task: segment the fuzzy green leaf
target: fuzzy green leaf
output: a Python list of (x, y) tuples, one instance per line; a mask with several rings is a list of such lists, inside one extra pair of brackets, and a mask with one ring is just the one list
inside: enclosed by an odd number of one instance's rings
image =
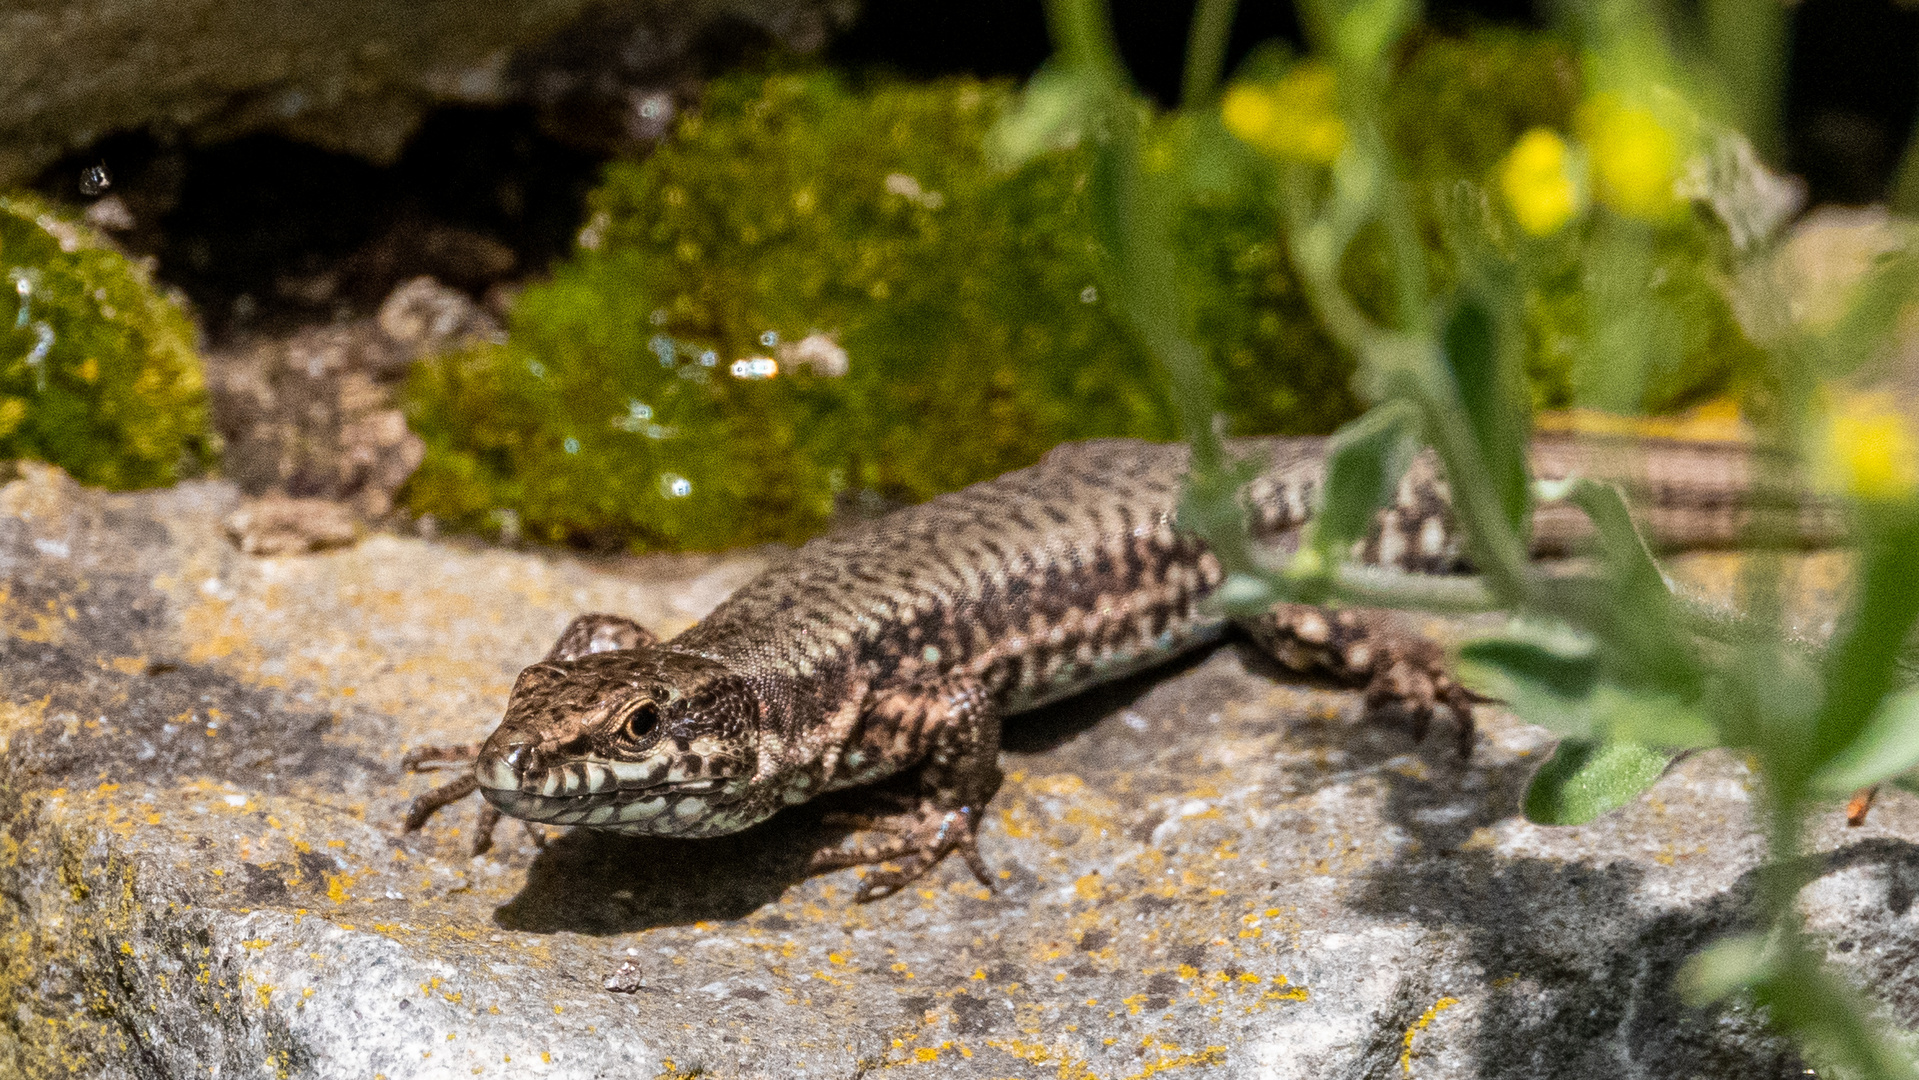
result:
[(1486, 304), (1469, 297), (1457, 305), (1444, 331), (1444, 355), (1457, 386), (1459, 400), (1508, 523), (1516, 530), (1523, 527), (1528, 507), (1529, 477), (1526, 456), (1527, 419), (1523, 396), (1525, 392), (1517, 371), (1505, 362), (1493, 315)]
[(1829, 762), (1814, 778), (1813, 785), (1820, 794), (1841, 798), (1861, 788), (1886, 781), (1919, 765), (1919, 690), (1909, 690), (1886, 698), (1856, 738)]
[(1622, 683), (1608, 667), (1599, 646), (1592, 639), (1563, 630), (1525, 627), (1510, 634), (1483, 638), (1467, 643), (1460, 651), (1458, 666), (1461, 681), (1477, 691), (1504, 702), (1522, 719), (1577, 739), (1599, 739), (1669, 747), (1695, 747), (1713, 744), (1716, 735), (1692, 699), (1656, 685), (1638, 682)]
[[(1903, 509), (1885, 508), (1882, 515), (1866, 514), (1867, 531), (1853, 610), (1845, 621), (1848, 627), (1829, 654), (1825, 676), (1826, 695), (1814, 725), (1811, 750), (1788, 748), (1784, 758), (1806, 771), (1787, 778), (1788, 783), (1799, 782), (1857, 744), (1882, 708), (1882, 700), (1893, 687), (1899, 654), (1919, 613), (1919, 515)], [(1780, 738), (1798, 740), (1799, 733), (1781, 730)]]
[(1762, 934), (1745, 934), (1721, 939), (1691, 957), (1682, 968), (1676, 981), (1683, 1000), (1695, 1007), (1709, 1005), (1768, 977), (1773, 967), (1768, 951), (1768, 938)]
[(1476, 691), (1503, 701), (1522, 719), (1577, 738), (1593, 734), (1589, 703), (1600, 676), (1599, 660), (1591, 642), (1567, 637), (1555, 640), (1500, 636), (1480, 639), (1465, 644), (1458, 658), (1458, 677)]
[(1579, 825), (1590, 821), (1633, 800), (1659, 778), (1674, 755), (1635, 743), (1569, 739), (1562, 741), (1551, 759), (1535, 774), (1524, 800), (1524, 815), (1536, 824)]
[(1403, 406), (1390, 404), (1375, 408), (1334, 434), (1328, 451), (1323, 504), (1313, 522), (1313, 545), (1321, 552), (1328, 566), (1344, 557), (1349, 547), (1368, 532), (1378, 511), (1390, 502), (1416, 451), (1414, 413)]
[(1016, 168), (1046, 153), (1078, 144), (1094, 107), (1096, 89), (1092, 82), (1073, 70), (1047, 66), (1034, 75), (1016, 101), (987, 134), (987, 148), (990, 159), (1001, 168)]

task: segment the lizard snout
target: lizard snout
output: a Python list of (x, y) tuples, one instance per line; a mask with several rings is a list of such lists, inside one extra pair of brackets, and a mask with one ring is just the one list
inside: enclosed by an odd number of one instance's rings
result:
[(489, 745), (485, 747), (475, 765), (475, 775), (481, 787), (502, 790), (518, 790), (521, 786), (521, 780), (537, 753), (534, 745), (528, 741), (500, 746)]

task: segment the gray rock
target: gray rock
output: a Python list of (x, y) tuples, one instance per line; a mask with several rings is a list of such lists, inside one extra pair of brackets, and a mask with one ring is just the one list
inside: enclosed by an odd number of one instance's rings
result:
[[(453, 0), (352, 0), (340, 3), (219, 0), (0, 0), (0, 185), (20, 182), (59, 157), (114, 131), (148, 128), (206, 142), (264, 129), (382, 162), (394, 159), (428, 107), (446, 103), (547, 102), (579, 83), (655, 76), (696, 44), (704, 28), (723, 22), (748, 25), (795, 48), (816, 47), (851, 15), (846, 0), (699, 0), (689, 3), (643, 0), (597, 5), (581, 0), (534, 0), (506, 5), (479, 5)], [(591, 56), (570, 42), (587, 36), (578, 21), (597, 31)]]
[[(397, 386), (419, 357), (501, 337), (502, 330), (490, 314), (459, 292), (423, 276), (395, 287), (374, 316), (330, 325), (303, 327), (286, 336), (252, 335), (207, 355), (206, 372), (214, 422), (226, 446), (226, 472), (247, 494), (342, 501), (364, 518), (380, 518), (392, 509), (395, 495), (424, 458), (425, 444), (409, 429), (397, 402)], [(282, 520), (289, 514), (253, 514)], [(335, 535), (339, 529), (320, 529), (319, 535)]]
[[(920, 1076), (1603, 1077), (1789, 1077), (1803, 1068), (1749, 1009), (1687, 1010), (1670, 990), (1674, 971), (1695, 948), (1746, 923), (1760, 843), (1749, 824), (1753, 777), (1729, 754), (1697, 754), (1625, 811), (1585, 828), (1545, 830), (1515, 816), (1516, 798), (1550, 738), (1490, 709), (1471, 763), (1357, 714), (1352, 695), (1290, 684), (1235, 647), (1015, 722), (982, 846), (1000, 879), (989, 894), (954, 861), (903, 895), (852, 905), (853, 871), (807, 878), (803, 852), (833, 835), (808, 806), (740, 836), (688, 843), (568, 832), (538, 850), (523, 830), (505, 827), (494, 855), (469, 858), (474, 808), (457, 805), (411, 837), (395, 832), (402, 807), (431, 782), (397, 770), (407, 746), (471, 741), (490, 729), (514, 676), (579, 610), (619, 610), (670, 634), (763, 562), (762, 556), (595, 562), (385, 536), (314, 556), (252, 559), (220, 535), (238, 492), (215, 482), (132, 496), (82, 491), (48, 468), (28, 467), (0, 498), (0, 1025), (0, 1075), (129, 1077), (856, 1076), (897, 1064)], [(1891, 793), (1859, 831), (1832, 820), (1814, 840), (1831, 868), (1807, 893), (1808, 920), (1902, 1024), (1919, 1018), (1914, 982), (1919, 804)]]

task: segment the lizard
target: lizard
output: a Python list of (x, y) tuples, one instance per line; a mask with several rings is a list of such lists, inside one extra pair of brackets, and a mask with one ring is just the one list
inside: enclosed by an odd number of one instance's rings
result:
[[(413, 802), (403, 827), (416, 830), (438, 809), (477, 790), (485, 797), (476, 851), (485, 851), (500, 815), (630, 834), (705, 837), (738, 831), (817, 796), (915, 770), (913, 793), (897, 811), (851, 819), (878, 841), (825, 847), (811, 861), (815, 871), (869, 865), (856, 896), (861, 902), (894, 892), (956, 853), (984, 885), (992, 882), (976, 841), (983, 811), (1000, 785), (999, 736), (1005, 719), (1207, 645), (1237, 627), (1288, 670), (1360, 690), (1369, 709), (1409, 714), (1416, 738), (1442, 713), (1451, 718), (1461, 754), (1471, 754), (1475, 695), (1450, 674), (1444, 650), (1378, 611), (1281, 603), (1257, 619), (1226, 619), (1205, 603), (1225, 578), (1219, 559), (1176, 519), (1189, 454), (1185, 446), (1118, 439), (1060, 445), (1035, 465), (810, 541), (739, 589), (696, 624), (666, 642), (622, 616), (594, 612), (576, 617), (545, 657), (519, 673), (500, 725), (482, 745), (412, 751), (407, 768), (449, 761), (471, 769)], [(1530, 469), (1541, 480), (1608, 468), (1633, 499), (1636, 516), (1654, 547), (1729, 547), (1764, 529), (1811, 543), (1838, 537), (1836, 513), (1792, 491), (1772, 491), (1741, 444), (1545, 437), (1531, 444)], [(1422, 452), (1350, 556), (1361, 563), (1420, 574), (1471, 572), (1436, 456)], [(1228, 440), (1229, 456), (1258, 463), (1239, 495), (1251, 537), (1283, 554), (1296, 548), (1323, 492), (1328, 441), (1321, 437)], [(1548, 503), (1535, 511), (1531, 548), (1536, 558), (1574, 552), (1589, 527), (1572, 507)]]

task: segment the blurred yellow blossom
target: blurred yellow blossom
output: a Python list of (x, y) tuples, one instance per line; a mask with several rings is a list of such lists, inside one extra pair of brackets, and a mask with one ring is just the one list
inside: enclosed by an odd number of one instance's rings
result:
[(1514, 218), (1526, 232), (1539, 236), (1550, 235), (1558, 230), (1582, 210), (1582, 192), (1576, 178), (1570, 148), (1559, 134), (1547, 128), (1535, 127), (1524, 134), (1513, 146), (1500, 169), (1500, 185)]
[(1919, 486), (1919, 443), (1892, 398), (1885, 394), (1859, 394), (1842, 399), (1831, 415), (1827, 448), (1835, 481), (1849, 494), (1865, 500), (1886, 501), (1910, 498)]
[(1281, 158), (1309, 164), (1331, 165), (1343, 150), (1348, 133), (1337, 111), (1337, 90), (1333, 69), (1319, 61), (1306, 61), (1296, 65), (1276, 82), (1261, 84), (1239, 83), (1227, 91), (1222, 101), (1222, 121), (1229, 131), (1248, 143)]
[(1624, 102), (1606, 94), (1591, 99), (1582, 109), (1581, 121), (1599, 201), (1623, 215), (1653, 221), (1667, 216), (1679, 205), (1673, 189), (1682, 163), (1678, 138), (1651, 108)]

